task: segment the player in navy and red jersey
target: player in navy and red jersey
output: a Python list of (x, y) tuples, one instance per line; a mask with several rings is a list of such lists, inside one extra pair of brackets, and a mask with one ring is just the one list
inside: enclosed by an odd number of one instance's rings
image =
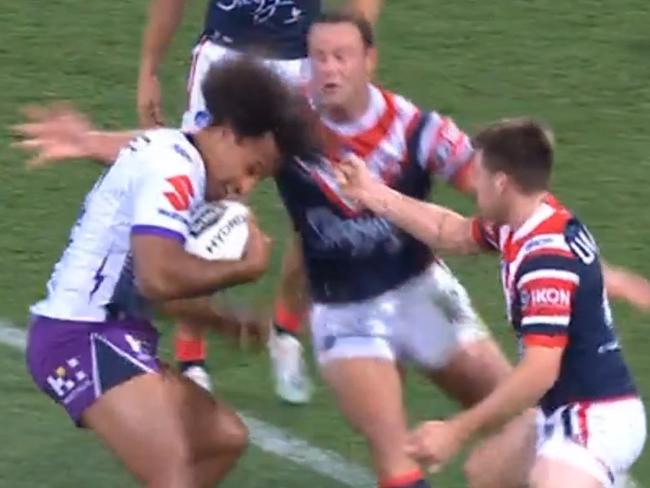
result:
[[(237, 53), (247, 52), (264, 56), (266, 63), (292, 84), (301, 85), (309, 79), (306, 35), (311, 24), (321, 11), (321, 0), (208, 0), (203, 29), (193, 53), (187, 87), (187, 105), (182, 121), (182, 130), (193, 130), (205, 124), (209, 117), (201, 91), (201, 84), (211, 65)], [(166, 51), (182, 18), (186, 0), (151, 0), (148, 21), (143, 37), (137, 95), (138, 114), (141, 126), (147, 128), (163, 124), (160, 90), (157, 73)], [(290, 333), (273, 336), (270, 343), (276, 380), (276, 391), (281, 398), (292, 403), (306, 403), (310, 396), (310, 383), (306, 373), (300, 344)], [(203, 335), (181, 323), (175, 343), (175, 354), (181, 369), (188, 377), (207, 389), (211, 389), (210, 378), (205, 369), (206, 345)], [(350, 0), (346, 3), (350, 9), (359, 13), (374, 23), (379, 15), (382, 0)], [(286, 324), (289, 329), (292, 322), (287, 320)], [(280, 315), (278, 322), (285, 324)]]
[(406, 446), (414, 457), (435, 469), (448, 461), (464, 443), (480, 431), (496, 426), (536, 403), (538, 411), (538, 431), (536, 455), (530, 468), (529, 481), (534, 487), (612, 487), (619, 476), (625, 473), (639, 456), (646, 438), (644, 409), (616, 338), (605, 286), (610, 283), (634, 304), (650, 308), (650, 284), (643, 278), (602, 263), (596, 242), (580, 220), (548, 193), (553, 156), (553, 142), (549, 130), (529, 119), (514, 119), (497, 123), (480, 132), (474, 140), (480, 151), (475, 173), (477, 200), (481, 217), (470, 220), (442, 207), (413, 200), (374, 180), (363, 162), (352, 158), (338, 169), (348, 197), (399, 226), (433, 248), (454, 253), (468, 253), (483, 250), (499, 252), (507, 312), (520, 344), (521, 360), (515, 369), (492, 393), (476, 405), (444, 422), (426, 422), (412, 434)]

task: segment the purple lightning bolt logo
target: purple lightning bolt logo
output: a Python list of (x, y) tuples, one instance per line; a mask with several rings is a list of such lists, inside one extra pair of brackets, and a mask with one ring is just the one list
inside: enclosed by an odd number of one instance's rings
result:
[(102, 261), (98, 269), (93, 277), (95, 284), (89, 295), (89, 299), (92, 299), (93, 296), (97, 291), (103, 282), (105, 278), (103, 271), (108, 258), (108, 254)]

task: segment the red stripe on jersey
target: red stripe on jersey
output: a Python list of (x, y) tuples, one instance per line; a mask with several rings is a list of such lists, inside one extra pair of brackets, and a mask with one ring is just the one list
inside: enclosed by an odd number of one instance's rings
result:
[(532, 305), (526, 308), (522, 313), (522, 318), (538, 316), (561, 316), (565, 317), (570, 318), (571, 312), (571, 307), (567, 306), (544, 304), (538, 305)]
[(311, 174), (320, 189), (329, 201), (336, 205), (343, 213), (346, 217), (351, 218), (359, 215), (359, 211), (356, 210), (347, 203), (345, 201), (327, 181), (316, 171), (312, 171)]
[(528, 334), (523, 336), (523, 343), (527, 346), (533, 346), (553, 348), (559, 347), (562, 348), (566, 347), (568, 343), (568, 335), (554, 335), (532, 334)]
[(381, 90), (381, 93), (384, 98), (386, 105), (384, 112), (379, 118), (373, 127), (359, 134), (349, 137), (343, 137), (343, 142), (354, 152), (361, 158), (365, 158), (373, 152), (381, 143), (385, 139), (394, 123), (397, 116), (397, 110), (395, 102), (392, 95), (388, 92)]
[(474, 192), (474, 186), (473, 182), (474, 178), (475, 158), (473, 154), (469, 161), (461, 166), (452, 177), (451, 184), (458, 190), (463, 193), (469, 194)]
[[(540, 275), (525, 282), (523, 286), (525, 288), (557, 288), (564, 289), (568, 291), (574, 291), (577, 285), (574, 281), (569, 279), (558, 277)], [(525, 273), (520, 280), (520, 282), (525, 279), (527, 275)], [(552, 273), (553, 269), (548, 271)]]
[(528, 260), (532, 259), (541, 255), (548, 256), (575, 258), (574, 254), (570, 251), (563, 249), (552, 247), (547, 247), (545, 248), (541, 248), (534, 251), (526, 256), (520, 265), (520, 266)]
[[(481, 247), (486, 250), (492, 251), (497, 250), (498, 243), (498, 239), (485, 224), (480, 218), (476, 217), (472, 219), (471, 226), (471, 234), (474, 241)], [(490, 242), (490, 239), (494, 239), (494, 243)]]
[(443, 141), (447, 143), (450, 150), (449, 156), (446, 159), (450, 161), (455, 161), (460, 150), (466, 148), (468, 144), (468, 136), (458, 128), (452, 119), (446, 117), (442, 117), (435, 133), (428, 158), (429, 159), (430, 169), (432, 172), (436, 170), (436, 165), (446, 165), (449, 161), (438, 161), (437, 156), (437, 152)]
[(590, 406), (590, 402), (580, 402), (578, 405), (577, 416), (578, 418), (580, 443), (587, 448), (589, 437), (589, 433), (587, 417), (587, 412)]
[(192, 57), (190, 72), (187, 85), (187, 98), (186, 111), (189, 111), (191, 104), (192, 88), (194, 83), (194, 79), (196, 75), (196, 69), (199, 57), (203, 48), (208, 41), (208, 38), (204, 36), (200, 40), (193, 56)]

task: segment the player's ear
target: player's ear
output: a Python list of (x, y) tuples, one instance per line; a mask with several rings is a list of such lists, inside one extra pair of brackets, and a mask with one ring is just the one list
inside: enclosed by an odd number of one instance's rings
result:
[(373, 77), (376, 69), (378, 58), (377, 49), (373, 47), (367, 47), (366, 50), (366, 69), (369, 79)]
[(495, 188), (500, 195), (505, 192), (511, 182), (510, 179), (504, 172), (499, 171), (494, 173), (492, 177)]

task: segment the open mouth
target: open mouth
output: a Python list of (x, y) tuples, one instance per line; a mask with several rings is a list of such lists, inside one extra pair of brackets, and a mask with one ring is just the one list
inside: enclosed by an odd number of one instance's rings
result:
[(329, 83), (325, 83), (323, 86), (323, 91), (327, 93), (335, 91), (339, 86), (337, 83), (331, 82)]

